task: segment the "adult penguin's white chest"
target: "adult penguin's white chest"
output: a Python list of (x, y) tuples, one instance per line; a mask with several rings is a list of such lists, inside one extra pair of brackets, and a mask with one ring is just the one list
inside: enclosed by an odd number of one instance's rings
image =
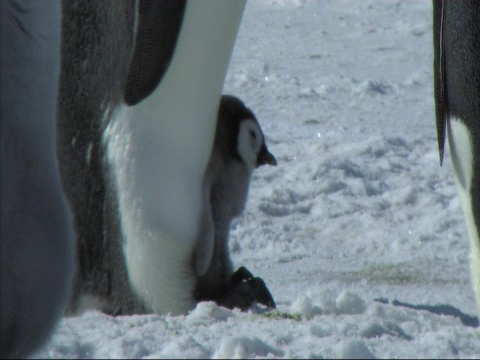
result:
[(192, 252), (195, 245), (201, 207), (203, 177), (209, 159), (214, 136), (219, 97), (243, 8), (245, 2), (188, 2), (182, 26), (172, 61), (160, 84), (150, 96), (134, 106), (121, 105), (112, 111), (112, 117), (104, 134), (108, 162), (113, 174), (110, 180), (117, 189), (121, 227), (124, 237), (123, 248), (129, 280), (135, 293), (143, 300), (147, 308), (158, 313), (182, 313), (194, 307), (193, 291), (195, 284), (194, 272), (191, 265)]

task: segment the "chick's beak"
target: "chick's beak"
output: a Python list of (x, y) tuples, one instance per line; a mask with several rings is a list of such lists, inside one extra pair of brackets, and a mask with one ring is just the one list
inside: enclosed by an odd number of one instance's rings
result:
[(257, 160), (256, 168), (266, 164), (270, 165), (275, 166), (277, 165), (277, 161), (273, 154), (270, 153), (266, 145), (264, 144), (263, 144), (258, 155)]

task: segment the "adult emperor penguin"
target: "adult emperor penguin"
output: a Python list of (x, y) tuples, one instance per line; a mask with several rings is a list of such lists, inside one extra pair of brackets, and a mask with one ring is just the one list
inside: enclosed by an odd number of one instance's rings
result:
[(262, 130), (253, 112), (245, 106), (243, 102), (236, 97), (225, 95), (221, 97), (213, 149), (204, 178), (203, 209), (197, 245), (193, 260), (198, 279), (195, 291), (196, 300), (213, 300), (220, 304), (231, 308), (236, 307), (246, 310), (254, 301), (270, 307), (275, 307), (274, 301), (262, 280), (254, 277), (243, 267), (233, 274), (228, 245), (230, 222), (242, 213), (246, 203), (251, 175), (254, 169), (266, 164), (277, 165), (275, 157), (268, 150)]
[(460, 199), (469, 234), (471, 251), (471, 271), (473, 287), (476, 297), (477, 305), (480, 314), (480, 64), (480, 2), (473, 0), (463, 0), (455, 1), (433, 0), (434, 28), (434, 69), (436, 116), (439, 149), (441, 162), (443, 158), (445, 138), (447, 134)]
[(244, 7), (245, 1), (165, 1), (147, 0), (131, 1), (111, 0), (99, 1), (67, 0), (63, 3), (62, 65), (58, 117), (58, 150), (64, 189), (73, 209), (77, 242), (76, 271), (69, 311), (74, 312), (93, 300), (106, 311), (116, 314), (149, 312), (179, 314), (192, 309), (197, 301), (194, 296), (197, 274), (192, 262), (203, 209), (203, 181), (213, 144), (217, 114), (224, 79)]
[(60, 62), (60, 3), (48, 0), (1, 0), (0, 6), (0, 193), (0, 358), (24, 358), (41, 345), (50, 334), (55, 323), (62, 314), (68, 298), (72, 275), (73, 251), (73, 232), (70, 214), (61, 186), (55, 151), (55, 119)]

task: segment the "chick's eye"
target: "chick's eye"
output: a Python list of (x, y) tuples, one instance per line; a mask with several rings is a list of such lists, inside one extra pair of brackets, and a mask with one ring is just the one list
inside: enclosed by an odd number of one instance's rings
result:
[(256, 133), (252, 130), (250, 130), (249, 133), (252, 139), (256, 139), (257, 135), (256, 137)]

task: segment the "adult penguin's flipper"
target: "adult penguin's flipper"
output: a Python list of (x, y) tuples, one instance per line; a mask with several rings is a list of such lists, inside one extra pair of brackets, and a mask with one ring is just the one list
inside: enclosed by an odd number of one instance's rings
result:
[(433, 22), (434, 58), (434, 92), (436, 111), (437, 138), (440, 160), (441, 165), (443, 162), (446, 132), (446, 121), (448, 114), (448, 102), (446, 89), (445, 70), (444, 33), (444, 19), (445, 7), (444, 0), (433, 0)]
[(147, 0), (140, 0), (138, 6), (137, 23), (137, 27), (135, 39), (135, 46), (131, 62), (125, 93), (124, 100), (127, 105), (135, 105), (151, 94), (160, 82), (168, 67), (173, 56), (183, 18), (186, 2), (185, 0), (171, 1)]

